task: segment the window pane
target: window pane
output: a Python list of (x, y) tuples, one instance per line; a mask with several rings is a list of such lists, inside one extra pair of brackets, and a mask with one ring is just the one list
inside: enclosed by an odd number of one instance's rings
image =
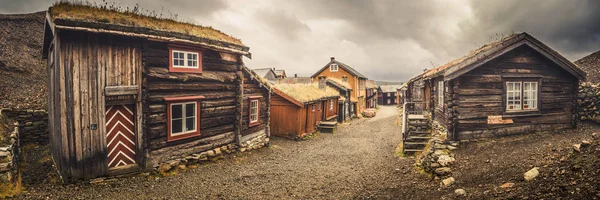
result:
[(173, 134), (178, 133), (184, 132), (182, 130), (182, 119), (175, 119), (177, 120), (172, 120), (171, 127), (171, 131)]
[(186, 118), (186, 132), (189, 131), (195, 130), (196, 118), (194, 117), (188, 117), (190, 118)]
[(186, 117), (193, 116), (197, 115), (196, 114), (196, 110), (195, 103), (188, 103), (190, 104), (186, 104)]
[(178, 104), (180, 105), (172, 105), (171, 108), (171, 113), (172, 119), (181, 118), (182, 118), (182, 105)]
[(173, 58), (175, 59), (179, 58), (179, 53), (175, 52), (173, 52)]

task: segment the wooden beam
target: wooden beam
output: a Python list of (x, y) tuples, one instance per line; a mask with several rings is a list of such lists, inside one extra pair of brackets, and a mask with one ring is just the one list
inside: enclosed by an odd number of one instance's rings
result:
[(133, 85), (131, 86), (106, 86), (105, 89), (105, 96), (111, 96), (130, 95), (137, 95), (139, 87), (137, 85)]

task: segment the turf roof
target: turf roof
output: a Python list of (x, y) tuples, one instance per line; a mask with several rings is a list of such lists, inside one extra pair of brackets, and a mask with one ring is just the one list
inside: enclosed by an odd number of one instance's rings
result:
[(50, 15), (53, 21), (65, 21), (84, 22), (96, 24), (102, 24), (119, 25), (125, 27), (145, 28), (155, 30), (167, 32), (171, 32), (217, 41), (243, 46), (241, 40), (233, 37), (211, 27), (206, 27), (190, 23), (181, 22), (171, 19), (152, 16), (135, 11), (124, 10), (118, 7), (97, 6), (89, 3), (75, 2), (69, 2), (61, 1), (49, 8)]
[(322, 99), (334, 97), (339, 97), (339, 92), (336, 90), (328, 86), (324, 89), (319, 89), (318, 84), (315, 83), (311, 84), (275, 84), (273, 87), (278, 90), (300, 102), (305, 103), (316, 101)]

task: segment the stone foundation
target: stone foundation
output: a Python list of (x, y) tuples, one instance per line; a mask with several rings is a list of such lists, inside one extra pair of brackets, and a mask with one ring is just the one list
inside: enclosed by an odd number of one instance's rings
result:
[(211, 161), (222, 158), (225, 154), (231, 154), (237, 152), (243, 152), (258, 149), (268, 145), (270, 140), (265, 133), (265, 131), (260, 131), (255, 133), (244, 136), (242, 138), (239, 145), (233, 144), (229, 144), (223, 145), (213, 149), (185, 156), (186, 157), (175, 158), (160, 162), (154, 165), (152, 169), (157, 172), (164, 173), (176, 169), (185, 169), (187, 165), (199, 164), (205, 162)]
[(595, 85), (588, 82), (583, 82), (585, 83), (580, 84), (578, 98), (577, 102), (578, 104), (578, 114), (581, 120), (589, 120), (597, 122), (600, 122), (600, 85)]
[(14, 110), (9, 108), (5, 108), (0, 110), (1, 114), (13, 120), (19, 121), (19, 127), (20, 139), (23, 144), (34, 143), (43, 145), (48, 144), (49, 140), (48, 125), (48, 113), (43, 110)]

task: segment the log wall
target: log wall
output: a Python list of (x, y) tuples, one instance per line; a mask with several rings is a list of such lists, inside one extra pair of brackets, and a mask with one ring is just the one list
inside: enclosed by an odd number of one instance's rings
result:
[[(144, 77), (143, 82), (143, 94), (145, 138), (148, 159), (146, 163), (146, 171), (158, 167), (160, 163), (182, 158), (192, 154), (202, 152), (235, 142), (238, 124), (236, 114), (240, 112), (240, 100), (238, 96), (241, 68), (240, 62), (223, 60), (218, 52), (207, 50), (203, 52), (202, 59), (203, 72), (199, 74), (187, 73), (172, 73), (168, 72), (169, 61), (168, 44), (159, 42), (146, 42), (143, 46)], [(166, 103), (163, 98), (170, 97), (199, 96), (200, 95), (206, 97), (201, 100), (201, 109), (200, 136), (175, 141), (167, 142), (167, 122)]]
[[(523, 46), (515, 49), (465, 74), (458, 78), (457, 86), (453, 92), (454, 104), (458, 122), (456, 139), (460, 140), (484, 137), (489, 137), (534, 131), (551, 130), (572, 127), (576, 114), (574, 100), (577, 90), (578, 80), (560, 67), (531, 48)], [(506, 113), (504, 106), (505, 102), (504, 81), (509, 77), (513, 80), (537, 77), (541, 78), (538, 108), (539, 112), (517, 113)], [(502, 115), (504, 119), (512, 119), (515, 123), (505, 124), (487, 124), (487, 117), (492, 115)]]
[[(242, 114), (242, 122), (241, 135), (242, 137), (247, 135), (261, 131), (265, 131), (267, 134), (269, 127), (269, 110), (270, 106), (269, 90), (255, 78), (253, 78), (249, 73), (245, 72), (243, 74), (243, 102), (241, 106)], [(260, 109), (259, 113), (260, 115), (259, 124), (249, 127), (249, 103), (250, 105), (249, 97), (255, 97), (260, 95), (259, 103), (260, 101)]]

